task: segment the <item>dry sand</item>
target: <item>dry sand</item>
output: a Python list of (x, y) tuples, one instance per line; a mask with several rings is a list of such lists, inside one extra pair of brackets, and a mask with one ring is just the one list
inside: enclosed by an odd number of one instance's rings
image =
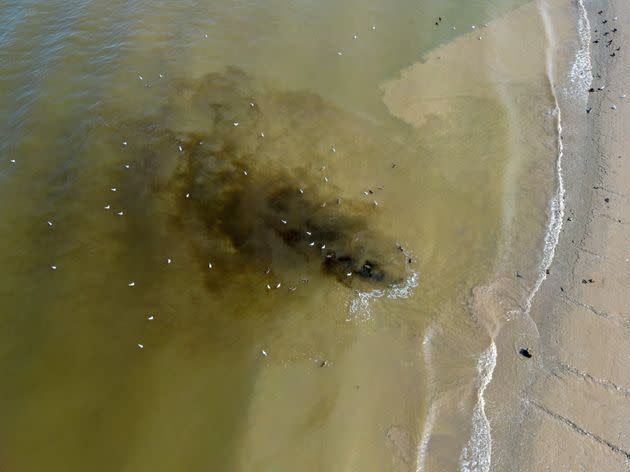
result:
[[(488, 392), (489, 409), (494, 441), (492, 471), (629, 471), (630, 464), (630, 189), (630, 98), (621, 98), (630, 88), (628, 83), (630, 51), (630, 4), (626, 2), (594, 2), (587, 5), (592, 34), (591, 49), (595, 90), (584, 108), (572, 110), (582, 116), (574, 129), (563, 135), (566, 152), (565, 160), (566, 210), (564, 226), (550, 274), (534, 302), (531, 314), (541, 336), (533, 336), (521, 322), (505, 325), (497, 343), (499, 352), (495, 379)], [(527, 359), (517, 354), (520, 347), (529, 347), (534, 357)]]

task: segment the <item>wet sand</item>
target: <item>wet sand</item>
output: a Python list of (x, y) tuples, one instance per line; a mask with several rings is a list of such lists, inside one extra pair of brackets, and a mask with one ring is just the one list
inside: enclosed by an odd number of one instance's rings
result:
[[(510, 225), (518, 215), (542, 207), (537, 199), (550, 197), (534, 193), (525, 181), (511, 181), (507, 172), (505, 186), (514, 190), (513, 208), (508, 197), (503, 241), (505, 257), (499, 258), (496, 281), (473, 290), (471, 311), (496, 343), (496, 365), (489, 384), (482, 382), (479, 397), (491, 434), (485, 437), (475, 461), (460, 462), (461, 470), (500, 471), (587, 470), (615, 471), (630, 470), (630, 342), (630, 317), (628, 287), (630, 257), (627, 247), (630, 213), (628, 192), (624, 190), (630, 178), (629, 138), (624, 135), (630, 115), (630, 103), (626, 97), (628, 32), (624, 31), (630, 17), (629, 5), (602, 1), (591, 3), (540, 0), (525, 5), (474, 33), (463, 36), (426, 56), (423, 61), (402, 72), (400, 79), (384, 84), (384, 101), (392, 114), (419, 128), (437, 117), (452, 115), (458, 94), (446, 98), (446, 88), (456, 87), (462, 96), (484, 96), (492, 88), (506, 91), (506, 96), (519, 97), (518, 87), (539, 98), (543, 106), (559, 106), (560, 158), (556, 179), (562, 218), (558, 240), (551, 238), (550, 266), (529, 250), (538, 233), (524, 231), (525, 225)], [(511, 165), (529, 166), (536, 155), (538, 162), (551, 161), (553, 149), (547, 144), (520, 143), (524, 157)], [(517, 98), (510, 104), (520, 120), (543, 115)], [(442, 81), (449, 70), (468, 70), (452, 83)], [(545, 49), (548, 54), (547, 64), (539, 58)], [(491, 455), (491, 461), (483, 461), (484, 453)], [(541, 166), (535, 180), (547, 169)], [(548, 234), (555, 228), (549, 219)], [(507, 270), (518, 268), (517, 276)], [(520, 44), (508, 39), (520, 37)]]
[[(629, 136), (630, 104), (623, 96), (630, 89), (628, 78), (630, 4), (624, 2), (594, 2), (586, 6), (591, 34), (590, 40), (593, 81), (586, 105), (562, 93), (559, 100), (566, 120), (563, 134), (566, 190), (564, 223), (555, 257), (546, 280), (532, 305), (531, 320), (517, 319), (504, 326), (497, 340), (498, 360), (494, 381), (488, 389), (489, 415), (493, 431), (493, 470), (528, 471), (626, 471), (630, 469), (630, 308), (630, 273), (628, 245), (630, 238), (630, 196), (627, 190), (630, 174)], [(519, 354), (519, 349), (528, 349), (531, 359)], [(533, 319), (538, 333), (530, 325)]]

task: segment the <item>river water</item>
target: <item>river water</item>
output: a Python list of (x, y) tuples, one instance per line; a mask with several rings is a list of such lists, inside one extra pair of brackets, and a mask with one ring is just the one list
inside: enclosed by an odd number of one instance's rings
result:
[(164, 1), (6, 0), (0, 2), (0, 189), (0, 412), (0, 467), (9, 471), (343, 471), (490, 470), (491, 438), (482, 398), (497, 359), (492, 338), (511, 313), (524, 312), (539, 277), (551, 217), (549, 203), (557, 193), (558, 123), (546, 52), (550, 43), (541, 5), (519, 1), (344, 1), (269, 0)]

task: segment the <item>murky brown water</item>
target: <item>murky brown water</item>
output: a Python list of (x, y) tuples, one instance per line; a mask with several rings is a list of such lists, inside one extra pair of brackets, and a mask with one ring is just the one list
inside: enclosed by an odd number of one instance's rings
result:
[[(486, 67), (499, 40), (490, 39), (476, 67), (489, 73), (465, 90), (460, 79), (472, 67), (457, 59), (436, 70), (439, 97), (413, 96), (400, 108), (400, 71), (440, 44), (515, 7), (517, 3), (464, 5), (459, 2), (345, 2), (277, 2), (6, 2), (0, 13), (0, 91), (2, 163), (0, 169), (0, 313), (0, 412), (0, 466), (8, 471), (51, 470), (373, 471), (414, 469), (426, 460), (427, 471), (454, 468), (468, 438), (476, 395), (477, 357), (488, 345), (487, 327), (469, 312), (471, 288), (517, 269), (527, 278), (534, 273), (553, 180), (553, 124), (544, 74), (538, 70), (512, 83), (501, 82), (505, 72)], [(429, 421), (432, 425), (430, 448), (418, 449)], [(454, 42), (431, 53), (451, 57)]]

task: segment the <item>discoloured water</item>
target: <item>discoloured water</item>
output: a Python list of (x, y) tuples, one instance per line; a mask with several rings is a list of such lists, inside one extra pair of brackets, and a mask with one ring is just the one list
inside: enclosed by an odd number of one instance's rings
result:
[[(404, 283), (413, 261), (394, 238), (380, 233), (375, 223), (381, 211), (376, 200), (378, 189), (366, 189), (362, 195), (350, 196), (334, 183), (336, 162), (351, 153), (367, 160), (401, 146), (389, 137), (383, 139), (369, 122), (332, 106), (312, 93), (263, 91), (242, 71), (233, 68), (192, 81), (180, 81), (159, 91), (170, 98), (154, 117), (108, 125), (91, 136), (88, 146), (96, 139), (120, 155), (121, 161), (113, 181), (124, 179), (125, 184), (115, 201), (149, 205), (158, 201), (166, 219), (143, 222), (146, 227), (167, 223), (182, 243), (188, 242), (205, 272), (206, 284), (215, 291), (237, 290), (240, 299), (245, 293), (260, 297), (264, 289), (284, 283), (288, 289), (323, 272), (354, 288), (386, 287)], [(360, 143), (345, 141), (350, 136), (369, 137)], [(392, 172), (391, 165), (383, 161), (382, 170)], [(130, 156), (132, 164), (123, 164)], [(111, 136), (100, 137), (103, 131)]]
[[(510, 178), (523, 177), (523, 188), (541, 188), (541, 193), (514, 213), (532, 227), (513, 239), (521, 248), (538, 239), (546, 218), (537, 212), (548, 191), (543, 148), (549, 120), (537, 121), (545, 103), (532, 108), (521, 124), (491, 79), (476, 86), (476, 94), (460, 93), (461, 64), (456, 60), (434, 69), (446, 95), (445, 108), (423, 101), (422, 93), (411, 95), (405, 109), (424, 118), (413, 126), (392, 116), (382, 101), (385, 90), (395, 98), (400, 69), (415, 62), (424, 52), (470, 28), (470, 17), (481, 22), (510, 9), (515, 2), (461, 7), (460, 2), (388, 3), (231, 2), (89, 3), (78, 2), (11, 3), (5, 12), (0, 90), (10, 97), (0, 107), (12, 120), (1, 125), (0, 234), (6, 248), (0, 252), (0, 303), (3, 338), (0, 346), (1, 398), (0, 455), (7, 470), (207, 470), (228, 471), (413, 470), (421, 460), (428, 471), (453, 468), (469, 436), (476, 397), (477, 356), (487, 347), (485, 318), (471, 316), (471, 289), (491, 278), (505, 244), (514, 236), (506, 219), (506, 169), (514, 167), (515, 130), (540, 138), (527, 168), (516, 167)], [(539, 83), (503, 84), (508, 96), (541, 98)], [(422, 344), (429, 325), (432, 337)], [(434, 26), (437, 14), (446, 19)]]

